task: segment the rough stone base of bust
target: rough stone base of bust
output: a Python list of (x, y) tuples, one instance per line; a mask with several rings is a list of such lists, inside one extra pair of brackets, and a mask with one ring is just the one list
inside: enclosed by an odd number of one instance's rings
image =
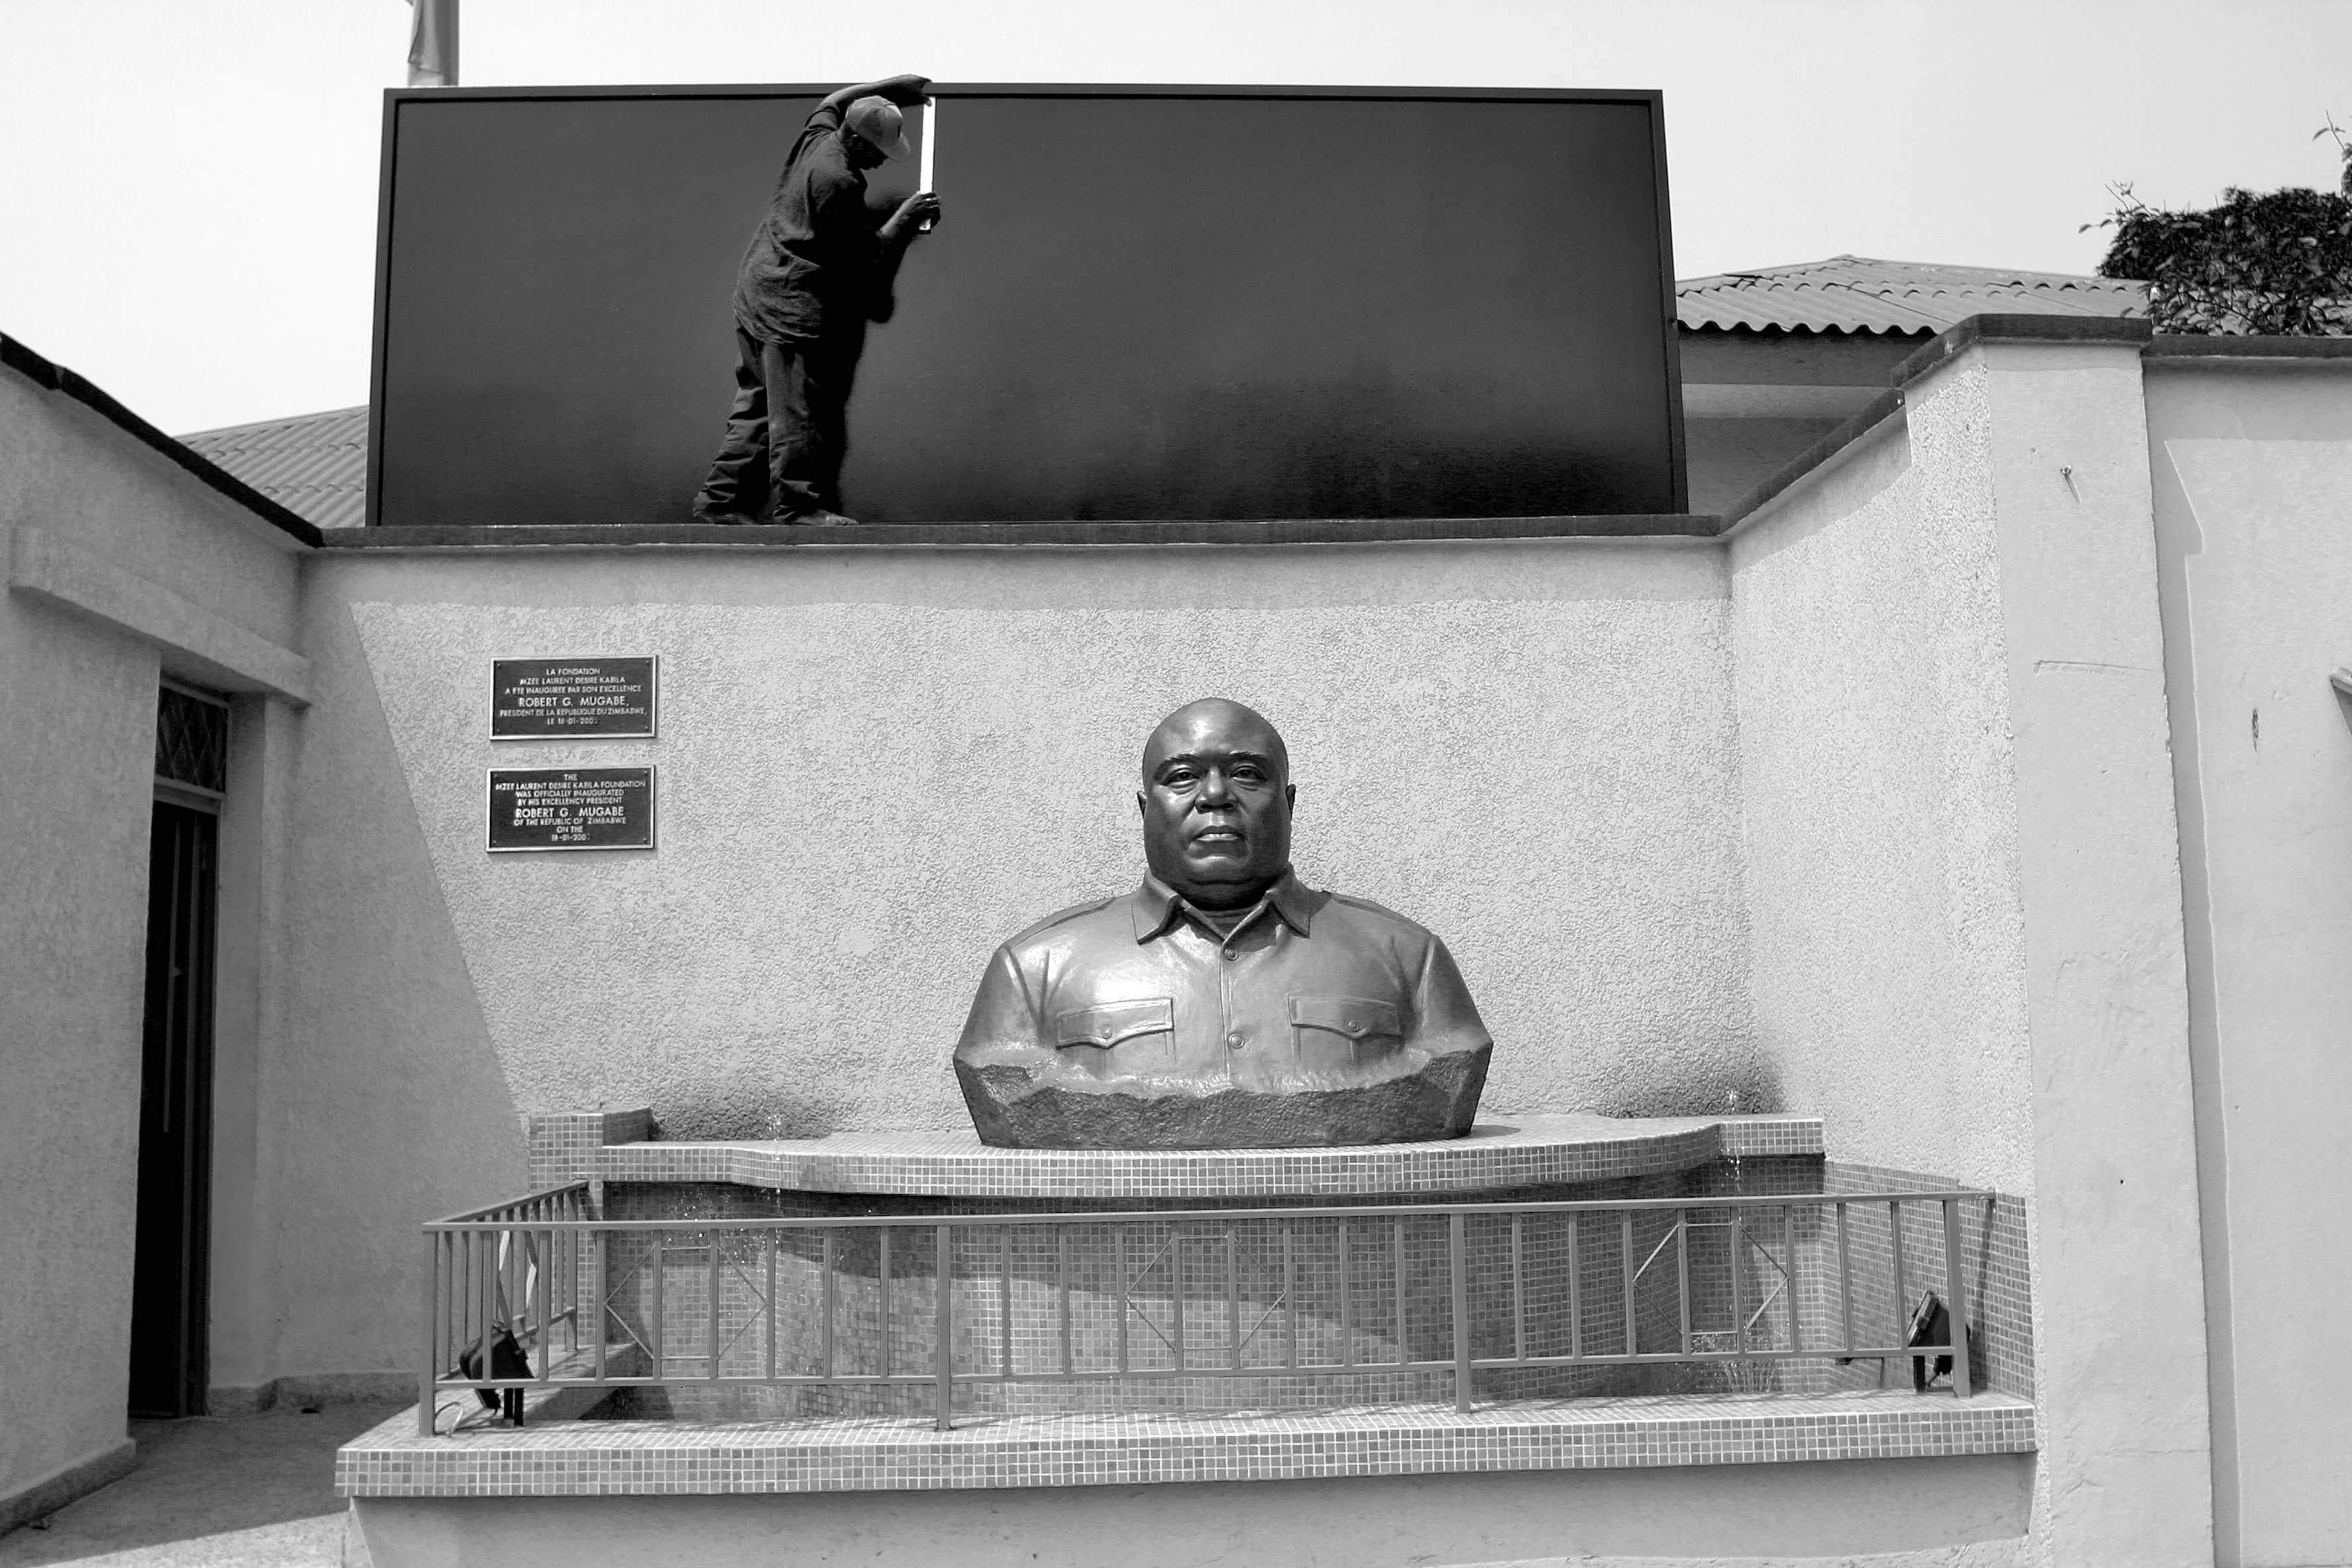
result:
[(1146, 1096), (1108, 1088), (1100, 1091), (1035, 1086), (1024, 1070), (956, 1065), (963, 1093), (981, 1142), (997, 1147), (1054, 1149), (1223, 1149), (1340, 1146), (1433, 1141), (1460, 1137), (1473, 1125), (1490, 1053), (1484, 1048), (1436, 1057), (1414, 1073), (1362, 1088), (1277, 1094), (1233, 1089)]

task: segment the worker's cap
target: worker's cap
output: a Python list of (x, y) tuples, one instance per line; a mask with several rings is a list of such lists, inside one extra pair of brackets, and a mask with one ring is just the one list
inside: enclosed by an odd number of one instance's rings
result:
[(883, 97), (869, 95), (852, 101), (845, 115), (845, 127), (880, 150), (889, 158), (903, 160), (912, 155), (904, 132), (903, 117), (899, 109)]

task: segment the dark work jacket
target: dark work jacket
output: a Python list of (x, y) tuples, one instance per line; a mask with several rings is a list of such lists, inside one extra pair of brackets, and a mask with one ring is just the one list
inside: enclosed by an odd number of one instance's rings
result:
[(769, 205), (740, 265), (732, 303), (736, 322), (755, 339), (781, 342), (850, 336), (861, 331), (866, 320), (887, 320), (898, 248), (882, 240), (865, 204), (865, 174), (849, 163), (840, 142), (841, 110), (822, 106), (809, 120), (789, 155)]

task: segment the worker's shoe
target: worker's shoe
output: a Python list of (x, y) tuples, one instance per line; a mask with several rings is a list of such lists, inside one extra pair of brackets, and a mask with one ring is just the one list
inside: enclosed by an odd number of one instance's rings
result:
[(738, 511), (714, 510), (697, 510), (692, 513), (692, 521), (697, 524), (708, 525), (738, 526), (755, 525), (759, 521), (756, 517)]
[(779, 520), (788, 525), (817, 527), (842, 527), (859, 526), (857, 520), (829, 510), (820, 509), (814, 510), (794, 514)]

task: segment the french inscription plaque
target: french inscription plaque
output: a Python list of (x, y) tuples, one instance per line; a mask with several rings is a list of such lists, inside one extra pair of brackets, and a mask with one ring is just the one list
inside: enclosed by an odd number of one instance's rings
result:
[(488, 848), (491, 851), (651, 848), (655, 847), (655, 769), (650, 766), (595, 768), (499, 769), (489, 770)]
[(493, 660), (491, 738), (496, 739), (604, 738), (651, 738), (656, 734), (657, 658), (643, 657)]

